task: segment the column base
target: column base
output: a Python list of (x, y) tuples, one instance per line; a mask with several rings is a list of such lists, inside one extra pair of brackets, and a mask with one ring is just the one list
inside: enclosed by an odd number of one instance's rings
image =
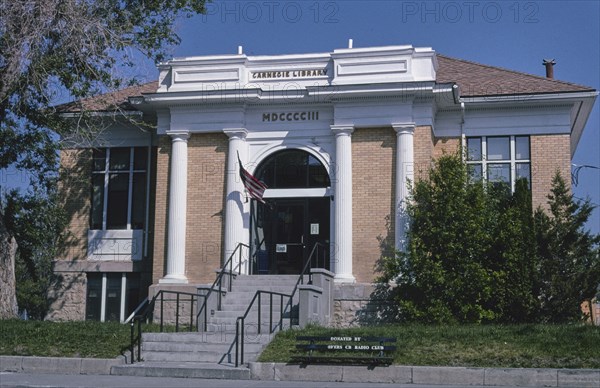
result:
[(351, 274), (335, 274), (334, 281), (336, 283), (356, 283), (356, 278)]
[(160, 279), (159, 279), (158, 283), (161, 284), (186, 284), (189, 282), (187, 278), (188, 277), (186, 277), (182, 275), (166, 275), (166, 276)]

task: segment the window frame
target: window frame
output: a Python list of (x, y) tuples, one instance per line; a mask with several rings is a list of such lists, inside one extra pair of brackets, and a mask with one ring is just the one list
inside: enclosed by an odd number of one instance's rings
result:
[[(90, 210), (90, 229), (106, 231), (109, 230), (147, 230), (148, 222), (149, 190), (150, 177), (149, 175), (151, 159), (151, 147), (141, 146), (132, 146), (128, 147), (108, 147), (95, 149), (105, 151), (104, 160), (104, 170), (95, 170), (94, 165), (96, 159), (93, 155), (92, 159), (91, 178), (92, 183), (91, 192), (91, 200), (93, 201), (94, 189), (94, 176), (103, 175), (102, 222), (101, 229), (94, 228), (93, 219), (94, 221), (94, 209), (93, 202)], [(110, 177), (113, 174), (127, 174), (128, 179), (127, 206), (126, 224), (124, 228), (108, 228), (108, 200)], [(135, 173), (145, 173), (145, 184), (144, 207), (145, 211), (144, 220), (144, 224), (142, 228), (133, 229), (132, 224), (134, 180)], [(122, 170), (110, 170), (110, 164), (111, 150), (120, 148), (129, 149), (129, 168)], [(135, 169), (135, 149), (146, 150), (146, 165), (144, 170)]]
[[(517, 164), (527, 164), (529, 167), (529, 175), (528, 182), (531, 189), (532, 182), (531, 159), (531, 136), (527, 135), (492, 135), (490, 136), (465, 136), (464, 140), (465, 154), (465, 161), (467, 165), (477, 165), (481, 166), (481, 179), (489, 182), (488, 171), (488, 165), (504, 164), (510, 166), (509, 171), (510, 175), (509, 180), (509, 184), (512, 192), (514, 192), (517, 178)], [(488, 139), (494, 138), (509, 138), (509, 159), (488, 160)], [(481, 157), (479, 160), (469, 160), (468, 139), (480, 139)], [(528, 159), (517, 159), (516, 148), (517, 138), (527, 138), (528, 146)]]
[[(109, 290), (109, 276), (113, 281), (116, 280), (119, 282), (119, 306), (118, 304), (119, 317), (118, 322), (123, 323), (128, 318), (127, 314), (138, 306), (133, 306), (129, 305), (131, 293), (134, 288), (130, 286), (137, 286), (138, 294), (137, 293), (138, 304), (141, 299), (140, 289), (141, 290), (140, 282), (141, 274), (134, 272), (88, 272), (87, 276), (85, 318), (86, 321), (94, 321), (105, 322), (110, 320), (107, 311), (109, 310), (107, 294)], [(89, 297), (90, 291), (90, 284), (92, 275), (99, 280), (99, 288), (94, 291), (100, 291), (98, 306), (89, 306), (90, 301)], [(118, 306), (112, 306), (113, 308)]]

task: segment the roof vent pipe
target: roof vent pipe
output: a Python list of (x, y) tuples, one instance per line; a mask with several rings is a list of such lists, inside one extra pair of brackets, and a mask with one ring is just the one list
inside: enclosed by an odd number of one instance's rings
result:
[(353, 48), (353, 39), (349, 39), (348, 44), (348, 48), (351, 49)]
[(546, 70), (546, 78), (551, 79), (555, 78), (554, 77), (553, 71), (553, 67), (556, 63), (554, 59), (543, 59), (543, 65), (545, 66)]

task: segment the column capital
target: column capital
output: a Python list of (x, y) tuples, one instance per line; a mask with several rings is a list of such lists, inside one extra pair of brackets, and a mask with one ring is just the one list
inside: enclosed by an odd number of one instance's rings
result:
[(172, 138), (172, 142), (182, 141), (186, 143), (190, 136), (190, 134), (188, 131), (175, 131), (166, 133)]
[(244, 128), (226, 128), (222, 130), (229, 138), (231, 140), (235, 139), (239, 139), (243, 140), (247, 137), (248, 131)]
[(341, 135), (350, 135), (352, 134), (354, 130), (354, 126), (352, 125), (331, 125), (330, 127), (332, 131), (336, 136)]
[(403, 134), (413, 134), (417, 125), (414, 123), (391, 123), (392, 126), (398, 135)]

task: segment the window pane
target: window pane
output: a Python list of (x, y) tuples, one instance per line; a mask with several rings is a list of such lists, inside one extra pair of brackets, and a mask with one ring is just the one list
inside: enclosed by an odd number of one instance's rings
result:
[(106, 158), (106, 149), (94, 149), (93, 152), (93, 165), (92, 167), (93, 171), (103, 171), (105, 170)]
[(467, 165), (467, 169), (469, 176), (469, 178), (471, 182), (476, 182), (482, 180), (482, 165), (480, 164), (469, 164)]
[(130, 148), (110, 148), (110, 155), (109, 168), (112, 172), (112, 170), (129, 170), (130, 162)]
[(527, 136), (516, 136), (515, 139), (516, 154), (515, 158), (519, 160), (524, 160), (530, 159), (530, 154), (529, 137)]
[(530, 187), (531, 183), (530, 164), (528, 163), (517, 163), (516, 166), (516, 179), (523, 178), (527, 179)]
[(107, 321), (120, 321), (121, 290), (122, 280), (122, 273), (108, 273), (107, 276), (106, 302), (105, 319)]
[(90, 228), (98, 230), (102, 228), (103, 215), (104, 195), (104, 174), (92, 174), (92, 190), (91, 207)]
[(128, 188), (129, 173), (113, 173), (109, 175), (108, 199), (107, 208), (107, 229), (126, 229), (127, 225)]
[(482, 159), (482, 157), (481, 138), (467, 138), (467, 160), (472, 161), (470, 160), (477, 161), (478, 161)]
[(143, 229), (144, 227), (145, 216), (146, 206), (146, 173), (134, 173), (133, 178), (132, 191), (133, 189), (132, 200), (131, 227), (133, 229)]
[(93, 320), (100, 321), (101, 306), (102, 284), (102, 273), (87, 273), (87, 284), (86, 307), (86, 320)]
[(309, 184), (308, 186), (312, 188), (317, 187), (329, 187), (330, 183), (328, 174), (326, 170), (319, 160), (309, 154), (308, 161), (308, 174)]
[(147, 164), (148, 148), (144, 147), (137, 147), (135, 148), (134, 149), (134, 170), (141, 170), (145, 171), (147, 168)]
[(510, 160), (510, 137), (487, 137), (487, 160)]
[(275, 158), (270, 158), (266, 163), (260, 166), (256, 173), (255, 177), (260, 181), (261, 181), (267, 185), (267, 187), (274, 188), (275, 186)]
[(126, 317), (130, 315), (133, 311), (139, 304), (141, 301), (140, 273), (127, 273), (127, 284), (126, 288), (125, 313)]
[(501, 164), (495, 163), (497, 164), (487, 164), (487, 176), (489, 181), (496, 182), (504, 182), (510, 184), (511, 177), (510, 174), (510, 164), (506, 163)]
[(308, 154), (301, 151), (288, 151), (277, 156), (276, 165), (276, 186), (279, 188), (302, 188), (307, 187), (307, 164)]

